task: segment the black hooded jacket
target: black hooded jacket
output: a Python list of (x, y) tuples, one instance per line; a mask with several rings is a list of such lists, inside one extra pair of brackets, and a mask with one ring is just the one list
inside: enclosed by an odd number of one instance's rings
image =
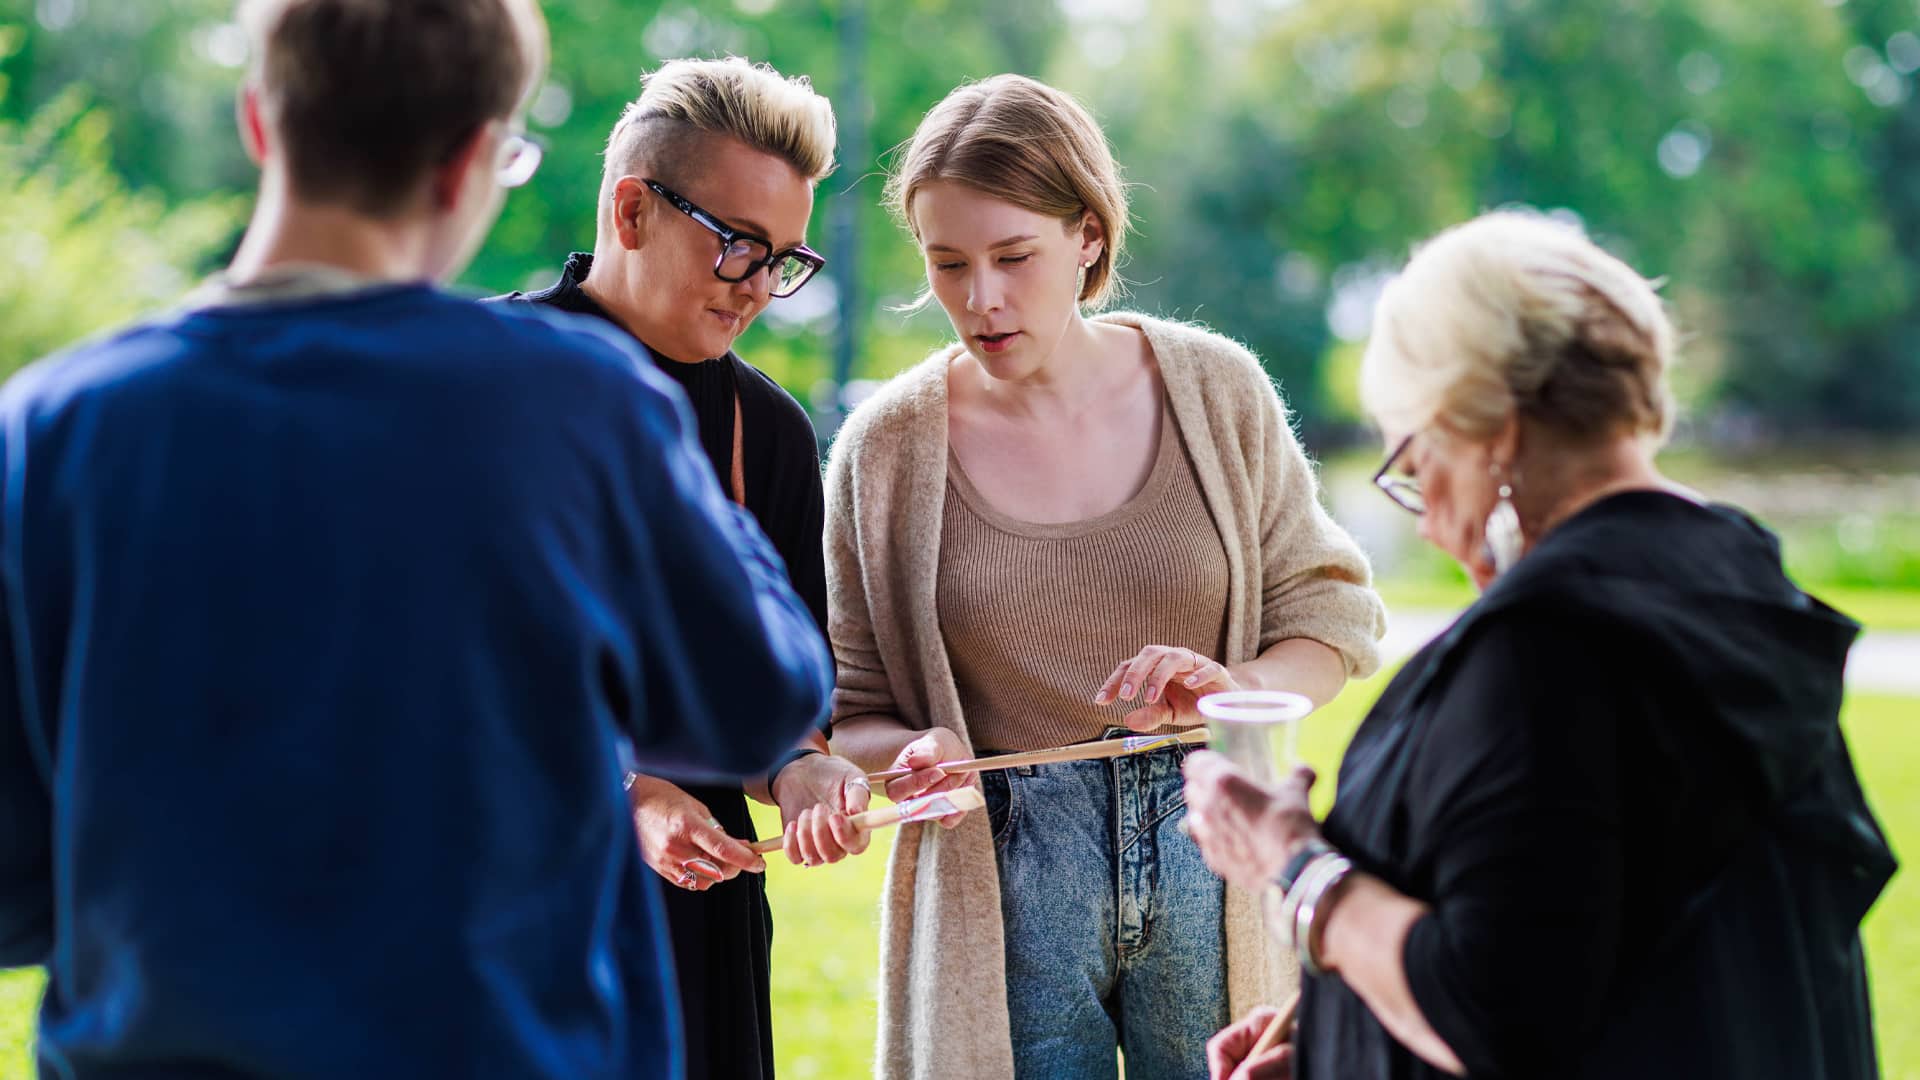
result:
[[(1894, 859), (1862, 796), (1838, 722), (1845, 659), (1859, 626), (1798, 590), (1782, 572), (1777, 539), (1739, 512), (1650, 491), (1601, 499), (1554, 530), (1441, 636), (1408, 662), (1359, 729), (1345, 757), (1325, 835), (1360, 867), (1433, 908), (1411, 930), (1402, 959), (1420, 1011), (1475, 1077), (1643, 1077), (1838, 1080), (1877, 1076), (1859, 923), (1894, 871)], [(1295, 1074), (1309, 1080), (1441, 1077), (1392, 1038), (1336, 975), (1305, 985)]]

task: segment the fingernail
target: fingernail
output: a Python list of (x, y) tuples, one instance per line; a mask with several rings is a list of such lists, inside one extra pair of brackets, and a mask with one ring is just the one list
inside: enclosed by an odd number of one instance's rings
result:
[(1149, 704), (1156, 702), (1158, 698), (1159, 692), (1157, 688), (1151, 688), (1147, 691), (1146, 700)]
[(1133, 688), (1131, 683), (1123, 683), (1120, 692), (1120, 696), (1124, 698), (1130, 698), (1133, 694)]
[(1192, 687), (1197, 685), (1198, 675), (1188, 677), (1184, 680), (1185, 686)]

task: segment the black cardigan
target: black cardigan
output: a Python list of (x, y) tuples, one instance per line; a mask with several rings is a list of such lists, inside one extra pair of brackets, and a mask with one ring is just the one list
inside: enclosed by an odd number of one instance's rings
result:
[[(739, 401), (745, 504), (786, 564), (791, 583), (825, 636), (827, 615), (823, 541), (824, 497), (818, 442), (810, 419), (799, 403), (769, 377), (732, 354), (695, 363), (660, 360), (657, 366), (685, 389), (697, 424), (699, 437), (723, 491), (731, 497), (734, 402)], [(697, 894), (668, 885), (661, 890), (674, 957), (684, 1030), (687, 1080), (747, 1080), (774, 1075), (770, 1005), (771, 915), (762, 874), (744, 873)], [(548, 289), (496, 299), (536, 303), (621, 324), (580, 287), (592, 265), (590, 253), (571, 254), (558, 282)], [(680, 785), (702, 802), (730, 835), (751, 841), (755, 836), (745, 794), (738, 785)]]
[[(1862, 797), (1837, 720), (1846, 653), (1859, 627), (1796, 589), (1781, 570), (1777, 540), (1741, 513), (1655, 492), (1608, 497), (1560, 525), (1452, 627), (1408, 662), (1358, 730), (1344, 760), (1325, 836), (1364, 869), (1433, 909), (1413, 927), (1401, 958), (1420, 1011), (1476, 1077), (1639, 1077), (1846, 1080), (1877, 1075), (1858, 923), (1893, 871), (1893, 858)], [(1443, 1077), (1396, 1042), (1336, 975), (1305, 980), (1296, 1074), (1305, 1080)]]
[[(658, 368), (680, 384), (692, 405), (701, 441), (723, 490), (730, 496), (734, 398), (738, 394), (743, 431), (742, 450), (746, 505), (786, 564), (793, 587), (814, 616), (823, 636), (827, 633), (823, 537), (824, 497), (819, 444), (809, 414), (785, 389), (731, 351), (726, 356), (697, 362), (659, 361)], [(592, 265), (591, 253), (572, 253), (558, 282), (546, 289), (496, 298), (544, 304), (559, 310), (594, 316), (620, 327), (616, 319), (580, 287)]]

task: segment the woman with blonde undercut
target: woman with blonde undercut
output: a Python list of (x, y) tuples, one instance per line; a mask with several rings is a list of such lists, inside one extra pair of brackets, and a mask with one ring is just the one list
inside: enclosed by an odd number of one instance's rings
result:
[[(1199, 327), (1133, 314), (1087, 315), (1111, 294), (1128, 227), (1125, 191), (1100, 128), (1068, 94), (1011, 74), (960, 87), (929, 112), (903, 154), (889, 194), (925, 257), (928, 290), (960, 338), (890, 384), (848, 419), (829, 463), (827, 533), (830, 629), (838, 663), (834, 747), (866, 768), (911, 770), (888, 785), (894, 799), (973, 782), (940, 762), (1194, 725), (1199, 694), (1236, 688), (1281, 687), (1323, 702), (1373, 667), (1384, 617), (1361, 552), (1319, 507), (1316, 481), (1270, 380), (1245, 348)], [(1111, 1078), (1122, 1053), (1130, 1080), (1204, 1076), (1206, 1039), (1230, 1013), (1284, 995), (1293, 977), (1262, 933), (1252, 897), (1224, 889), (1183, 831), (1178, 746), (1108, 761), (1080, 761), (984, 773), (988, 815), (904, 829), (894, 848), (882, 911), (881, 1076)]]
[[(817, 439), (807, 412), (779, 384), (736, 352), (733, 345), (762, 312), (804, 287), (826, 262), (805, 243), (817, 184), (833, 167), (836, 134), (832, 108), (804, 76), (789, 77), (764, 64), (731, 58), (670, 60), (643, 77), (643, 92), (624, 111), (608, 139), (600, 185), (594, 249), (571, 254), (551, 287), (509, 297), (600, 321), (635, 339), (685, 394), (700, 448), (722, 490), (767, 536), (791, 584), (825, 633), (826, 592), (821, 543), (823, 500)], [(827, 864), (863, 850), (868, 840), (849, 821), (866, 808), (870, 792), (860, 771), (826, 752), (826, 732), (814, 731), (748, 784), (629, 772), (627, 790), (645, 862), (666, 885), (662, 898), (686, 1034), (685, 1074), (691, 1080), (751, 1080), (774, 1075), (770, 948), (774, 924), (747, 798), (780, 807), (785, 854), (795, 864)]]
[(1425, 244), (1382, 297), (1362, 368), (1362, 396), (1388, 447), (1376, 483), (1485, 590), (1477, 604), (1403, 667), (1351, 741), (1329, 818), (1316, 824), (1308, 808), (1309, 769), (1268, 791), (1206, 752), (1188, 761), (1192, 830), (1216, 871), (1249, 889), (1278, 884), (1286, 897), (1280, 920), (1306, 971), (1296, 1037), (1267, 1053), (1249, 1053), (1273, 1015), (1264, 1009), (1219, 1036), (1211, 1050), (1217, 1080), (1416, 1080), (1436, 1076), (1848, 1080), (1877, 1076), (1858, 923), (1892, 874), (1893, 858), (1861, 794), (1837, 720), (1845, 659), (1858, 625), (1800, 591), (1782, 572), (1778, 540), (1748, 517), (1672, 483), (1653, 463), (1673, 417), (1666, 382), (1676, 334), (1651, 285), (1572, 226), (1511, 210), (1480, 217)]

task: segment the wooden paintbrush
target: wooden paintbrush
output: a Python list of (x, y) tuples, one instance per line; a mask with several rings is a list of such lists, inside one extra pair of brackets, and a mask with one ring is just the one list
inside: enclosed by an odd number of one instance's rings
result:
[[(939, 763), (937, 767), (948, 773), (976, 772), (1071, 761), (1100, 759), (1153, 751), (1175, 745), (1191, 745), (1203, 743), (1209, 738), (1205, 729), (1196, 727), (1176, 734), (1164, 735), (1143, 735), (1087, 742), (1040, 750)], [(913, 770), (893, 769), (866, 775), (870, 783), (881, 783), (910, 774)]]
[[(981, 809), (984, 805), (984, 795), (976, 787), (965, 787), (913, 798), (855, 815), (850, 819), (857, 828), (867, 830), (913, 822), (937, 819), (954, 813)], [(750, 844), (752, 851), (764, 854), (779, 850), (783, 845), (783, 836), (776, 836)]]
[(1299, 1003), (1299, 994), (1297, 990), (1281, 1007), (1279, 1011), (1268, 1024), (1254, 1046), (1246, 1056), (1248, 1060), (1265, 1053), (1290, 1036)]

